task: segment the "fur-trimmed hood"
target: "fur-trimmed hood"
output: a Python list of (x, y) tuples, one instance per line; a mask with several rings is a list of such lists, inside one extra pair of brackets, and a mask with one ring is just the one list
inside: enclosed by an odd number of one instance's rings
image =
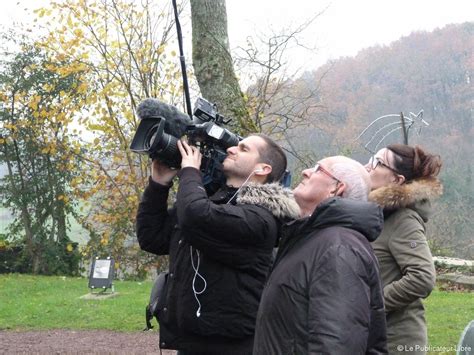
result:
[(390, 185), (379, 188), (370, 192), (369, 196), (369, 200), (378, 204), (386, 210), (391, 211), (407, 207), (415, 209), (417, 205), (421, 206), (434, 199), (442, 195), (443, 189), (441, 182), (436, 178), (422, 178), (420, 179), (416, 179), (408, 183), (400, 185)]
[(277, 183), (261, 184), (250, 183), (240, 189), (236, 203), (258, 205), (268, 209), (276, 218), (284, 220), (299, 218), (300, 213), (300, 209), (296, 202), (290, 189), (284, 188), (281, 184)]

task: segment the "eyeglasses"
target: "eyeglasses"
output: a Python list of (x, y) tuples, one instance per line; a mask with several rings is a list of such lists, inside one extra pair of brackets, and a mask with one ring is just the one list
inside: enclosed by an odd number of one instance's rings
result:
[(375, 156), (371, 156), (369, 160), (369, 163), (372, 170), (374, 170), (380, 165), (386, 168), (399, 175), (401, 174), (395, 169), (386, 164), (379, 158)]
[(342, 181), (338, 179), (334, 176), (327, 170), (324, 168), (318, 163), (317, 163), (312, 170), (313, 173), (320, 171), (337, 182), (338, 184), (342, 182)]

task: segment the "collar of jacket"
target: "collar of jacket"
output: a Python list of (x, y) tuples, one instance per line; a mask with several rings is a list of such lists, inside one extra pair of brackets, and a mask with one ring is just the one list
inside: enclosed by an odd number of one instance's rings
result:
[(318, 206), (316, 208), (311, 216), (293, 221), (284, 225), (284, 236), (291, 239), (299, 237), (303, 237), (310, 234), (315, 230), (322, 229), (333, 226), (338, 226), (352, 229), (361, 233), (370, 241), (374, 241), (381, 233), (383, 226), (383, 212), (381, 207), (374, 203), (370, 202), (358, 201), (345, 198), (334, 197), (326, 200)]
[(299, 207), (294, 199), (292, 191), (284, 187), (278, 183), (258, 184), (254, 183), (250, 183), (240, 189), (237, 198), (237, 203), (244, 204), (259, 205), (269, 210), (276, 218), (286, 220), (298, 218), (300, 213)]
[[(223, 203), (228, 203), (228, 202), (236, 192), (237, 188), (232, 187), (225, 185), (212, 195), (210, 198), (211, 201), (218, 204)], [(232, 201), (233, 205), (236, 201)]]
[(372, 191), (369, 195), (369, 200), (376, 203), (381, 206), (387, 211), (391, 211), (408, 207), (412, 208), (419, 207), (418, 209), (425, 205), (429, 204), (429, 201), (434, 199), (442, 195), (443, 189), (441, 182), (436, 178), (423, 178), (421, 179), (416, 179), (408, 183), (400, 185), (390, 185), (382, 187)]

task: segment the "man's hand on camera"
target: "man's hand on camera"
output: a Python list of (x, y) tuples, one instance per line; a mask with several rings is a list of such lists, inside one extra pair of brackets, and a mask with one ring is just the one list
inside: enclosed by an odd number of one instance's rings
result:
[(176, 175), (178, 171), (177, 169), (172, 169), (158, 160), (157, 161), (156, 159), (152, 161), (152, 173), (151, 177), (153, 181), (162, 185), (169, 185), (173, 179)]
[(187, 142), (183, 140), (179, 140), (177, 145), (182, 157), (181, 168), (189, 167), (193, 167), (199, 170), (201, 163), (202, 155), (200, 152), (199, 148), (194, 146), (190, 146)]

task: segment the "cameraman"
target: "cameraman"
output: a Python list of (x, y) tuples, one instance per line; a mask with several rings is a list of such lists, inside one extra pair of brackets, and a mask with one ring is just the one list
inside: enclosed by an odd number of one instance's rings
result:
[[(272, 262), (272, 250), (276, 243), (279, 226), (283, 221), (298, 217), (299, 209), (290, 192), (277, 183), (286, 168), (286, 156), (280, 147), (267, 136), (256, 134), (243, 139), (237, 146), (226, 149), (228, 154), (223, 163), (223, 169), (227, 179), (226, 185), (209, 198), (206, 194), (199, 169), (202, 157), (199, 149), (180, 141), (178, 145), (182, 158), (181, 171), (172, 170), (158, 161), (153, 161), (152, 174), (139, 206), (137, 216), (137, 236), (141, 249), (160, 255), (169, 255), (169, 271), (166, 288), (165, 300), (158, 310), (160, 329), (160, 348), (179, 350), (179, 355), (200, 354), (252, 354), (256, 315), (265, 280)], [(177, 173), (179, 178), (179, 185), (175, 205), (171, 210), (167, 209), (168, 192)]]

